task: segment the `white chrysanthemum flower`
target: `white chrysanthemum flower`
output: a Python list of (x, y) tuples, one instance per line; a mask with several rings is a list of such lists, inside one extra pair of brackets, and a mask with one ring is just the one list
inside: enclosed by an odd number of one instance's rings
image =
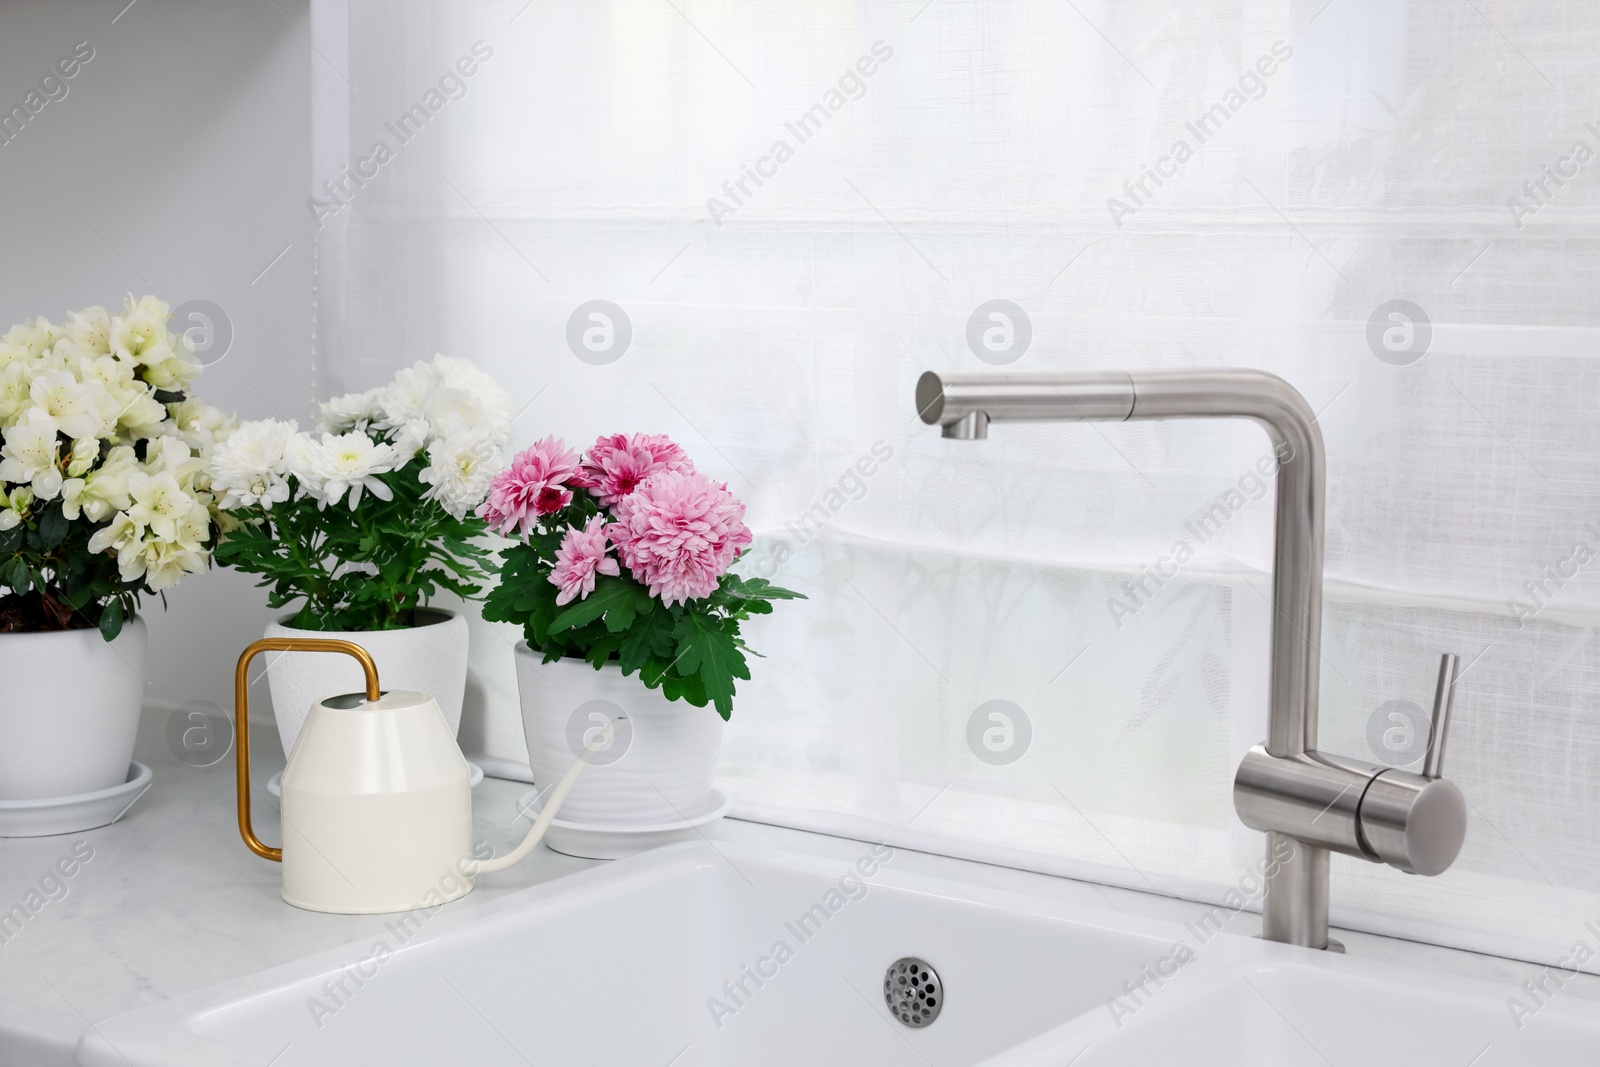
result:
[(439, 354), (433, 361), (441, 387), (430, 403), (428, 417), (436, 437), (445, 437), (460, 431), (481, 429), (489, 431), (498, 448), (504, 448), (509, 441), (511, 420), (508, 396), (496, 381), (469, 360), (449, 357)]
[(289, 445), (297, 436), (297, 424), (268, 419), (244, 422), (217, 446), (210, 461), (210, 483), (213, 490), (221, 494), (220, 506), (224, 511), (259, 504), (266, 509), (289, 498), (290, 488), (286, 476), (289, 472)]
[(376, 416), (372, 423), (383, 430), (397, 430), (413, 421), (426, 420), (428, 408), (433, 395), (440, 387), (438, 371), (428, 364), (419, 362), (410, 367), (400, 369), (390, 383), (378, 390), (376, 401)]
[(340, 434), (355, 429), (363, 429), (377, 417), (380, 410), (378, 404), (378, 389), (354, 392), (330, 399), (319, 405), (319, 416), (315, 428), (318, 433)]
[(336, 504), (348, 493), (348, 504), (351, 510), (355, 509), (363, 492), (368, 490), (381, 500), (393, 500), (393, 493), (378, 475), (394, 471), (398, 465), (396, 453), (389, 444), (375, 442), (364, 433), (354, 431), (337, 436), (325, 434), (311, 455), (313, 465), (320, 479), (317, 495), (323, 507)]
[(402, 466), (413, 458), (418, 452), (423, 450), (434, 437), (427, 420), (411, 420), (390, 433), (390, 442), (399, 461), (398, 466)]
[(16, 423), (6, 430), (4, 445), (0, 450), (0, 481), (16, 484), (28, 483), (39, 500), (52, 500), (60, 493), (63, 477), (58, 462), (57, 421), (40, 408), (29, 408)]
[(422, 499), (437, 501), (446, 512), (459, 520), (484, 501), (492, 474), (499, 468), (500, 453), (491, 431), (479, 429), (463, 431), (433, 442), (428, 451), (430, 465), (419, 474), (419, 480), (430, 486)]

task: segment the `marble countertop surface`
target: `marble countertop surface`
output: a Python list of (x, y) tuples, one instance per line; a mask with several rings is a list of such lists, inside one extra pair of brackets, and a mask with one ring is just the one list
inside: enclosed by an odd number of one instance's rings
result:
[[(50, 838), (0, 839), (0, 912), (22, 902), (60, 858), (92, 847), (93, 853), (23, 928), (0, 945), (0, 1064), (15, 1067), (70, 1065), (78, 1039), (101, 1019), (295, 959), (381, 931), (386, 916), (338, 916), (299, 911), (279, 899), (279, 866), (248, 853), (236, 830), (233, 757), (200, 769), (181, 762), (168, 750), (164, 737), (167, 711), (148, 710), (141, 725), (136, 758), (154, 769), (154, 785), (120, 822), (97, 830)], [(1194, 918), (1195, 903), (966, 861), (900, 850), (895, 868), (1180, 922)], [(1545, 969), (1540, 966), (1349, 931), (1338, 932), (1349, 953), (1504, 983), (1508, 997)], [(487, 778), (474, 791), (475, 834), (503, 853), (521, 839), (528, 823), (516, 814), (516, 799), (530, 787), (522, 783)], [(513, 870), (481, 878), (476, 891), (448, 908), (501, 896), (596, 865), (541, 848)], [(850, 860), (860, 844), (806, 832), (724, 819), (708, 835)], [(259, 834), (269, 843), (279, 840), (275, 806), (260, 785), (283, 764), (274, 726), (268, 721), (251, 734), (258, 784), (254, 806)], [(1561, 995), (1600, 1003), (1600, 977), (1582, 976), (1567, 983)]]

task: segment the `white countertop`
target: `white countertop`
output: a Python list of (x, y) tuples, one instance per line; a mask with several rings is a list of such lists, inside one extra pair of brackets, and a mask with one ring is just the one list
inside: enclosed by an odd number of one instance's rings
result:
[[(278, 899), (279, 866), (248, 853), (236, 830), (232, 756), (209, 768), (191, 768), (169, 753), (163, 736), (167, 712), (148, 710), (142, 724), (136, 758), (153, 767), (154, 785), (118, 824), (80, 834), (36, 839), (0, 839), (0, 912), (21, 901), (59, 859), (86, 841), (95, 853), (67, 882), (67, 896), (47, 903), (16, 936), (0, 947), (0, 1065), (15, 1067), (73, 1064), (73, 1047), (94, 1021), (295, 959), (380, 931), (386, 916), (336, 916), (299, 911)], [(1195, 903), (943, 857), (899, 851), (896, 868), (1180, 922), (1194, 918)], [(1338, 932), (1349, 953), (1505, 983), (1508, 998), (1544, 967), (1348, 931)], [(503, 852), (520, 840), (527, 823), (515, 815), (515, 800), (528, 785), (487, 778), (475, 791), (475, 833)], [(709, 830), (712, 840), (739, 840), (850, 860), (860, 846), (817, 834), (726, 819)], [(511, 871), (484, 877), (467, 901), (483, 901), (595, 865), (541, 849)], [(268, 721), (252, 733), (255, 765), (262, 782), (283, 765), (274, 727)], [(1600, 978), (1584, 975), (1568, 981), (1560, 995), (1600, 1003)], [(275, 810), (257, 791), (256, 822), (263, 840), (278, 841)], [(1236, 922), (1257, 925), (1257, 917), (1244, 914)]]

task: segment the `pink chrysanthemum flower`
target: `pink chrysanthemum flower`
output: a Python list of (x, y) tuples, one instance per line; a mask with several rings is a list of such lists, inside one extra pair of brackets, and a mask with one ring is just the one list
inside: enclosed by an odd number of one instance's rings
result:
[(608, 547), (604, 516), (594, 515), (583, 528), (572, 527), (567, 530), (556, 553), (556, 563), (548, 580), (561, 590), (556, 599), (557, 605), (564, 605), (575, 599), (584, 599), (594, 591), (597, 575), (620, 575), (618, 560), (606, 556)]
[(579, 457), (556, 437), (547, 437), (516, 455), (510, 465), (492, 478), (484, 504), (478, 510), (479, 517), (500, 533), (509, 536), (514, 529), (525, 535), (533, 529), (539, 517), (558, 511), (572, 501), (572, 492), (566, 487), (575, 484)]
[(618, 520), (605, 529), (631, 574), (668, 605), (709, 595), (740, 552), (753, 538), (743, 519), (745, 508), (725, 487), (696, 472), (663, 470), (651, 476), (611, 508)]
[(589, 489), (602, 506), (609, 507), (632, 492), (647, 478), (661, 470), (693, 472), (693, 464), (685, 452), (665, 435), (638, 434), (630, 435), (601, 436), (587, 452), (576, 477), (571, 484)]

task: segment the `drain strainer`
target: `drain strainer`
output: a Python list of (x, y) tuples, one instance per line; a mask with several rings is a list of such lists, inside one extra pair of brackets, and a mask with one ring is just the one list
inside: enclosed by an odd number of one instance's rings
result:
[(884, 982), (884, 996), (891, 1014), (905, 1025), (914, 1028), (927, 1026), (937, 1018), (943, 1006), (944, 992), (942, 982), (934, 968), (924, 960), (912, 956), (896, 960), (886, 971)]

